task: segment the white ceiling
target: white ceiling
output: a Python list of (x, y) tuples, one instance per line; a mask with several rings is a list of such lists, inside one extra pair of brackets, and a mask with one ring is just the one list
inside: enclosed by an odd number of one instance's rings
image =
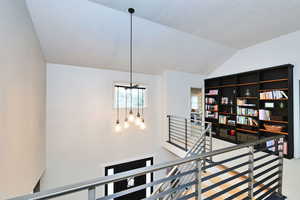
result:
[(143, 73), (158, 74), (165, 70), (173, 70), (204, 74), (209, 73), (229, 59), (238, 49), (247, 47), (300, 29), (300, 0), (192, 0), (186, 1), (180, 0), (68, 0), (27, 0), (28, 7), (45, 56), (48, 62), (55, 63), (128, 71), (129, 65), (129, 16), (127, 12), (128, 7), (134, 7), (136, 11), (134, 19), (134, 71)]
[[(51, 63), (65, 64), (117, 70), (128, 71), (129, 64), (129, 14), (122, 12), (85, 0), (27, 0), (28, 7), (45, 56), (47, 61)], [(165, 70), (175, 70), (203, 74), (207, 74), (225, 61), (234, 54), (236, 50), (206, 39), (201, 38), (172, 28), (137, 17), (134, 17), (134, 71), (139, 72), (153, 74), (158, 74)]]
[(112, 8), (126, 12), (128, 7), (132, 7), (136, 8), (136, 15), (149, 20), (204, 38), (224, 44), (224, 45), (236, 48), (243, 48), (289, 33), (293, 32), (300, 29), (300, 0), (187, 0), (98, 0), (92, 0)]

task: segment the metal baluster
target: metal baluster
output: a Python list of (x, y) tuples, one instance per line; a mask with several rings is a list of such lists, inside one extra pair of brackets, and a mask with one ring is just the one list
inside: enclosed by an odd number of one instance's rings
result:
[[(278, 138), (277, 147), (279, 154), (279, 178), (278, 185), (279, 185), (278, 189), (278, 193), (281, 197), (282, 196), (282, 192), (283, 180), (283, 158), (284, 160), (283, 150), (283, 139), (281, 139), (283, 138), (279, 139)], [(282, 147), (280, 148), (279, 149), (279, 144)], [(281, 142), (280, 140), (281, 140), (282, 140)]]
[(188, 141), (187, 134), (187, 130), (188, 132), (187, 127), (187, 119), (185, 119), (185, 150), (188, 151), (188, 142), (187, 139)]
[[(207, 140), (206, 142), (207, 139), (207, 135), (206, 132), (204, 132), (204, 136), (203, 147), (204, 145), (203, 153), (206, 153)], [(203, 163), (203, 168), (206, 173), (206, 166), (207, 158), (204, 158)]]
[(249, 169), (249, 174), (248, 179), (249, 177), (248, 190), (248, 196), (250, 200), (254, 199), (253, 193), (254, 177), (254, 146), (250, 146), (249, 149), (249, 166), (248, 171)]
[(168, 117), (168, 125), (169, 137), (169, 141), (171, 144), (171, 116), (170, 115), (166, 116)]
[(88, 200), (96, 200), (96, 188), (94, 187), (90, 187), (88, 190)]
[[(209, 141), (210, 139), (209, 145), (209, 149), (211, 153), (213, 150), (213, 148), (212, 143), (213, 145), (212, 136), (212, 123), (210, 123), (209, 126), (210, 126), (209, 131)], [(210, 161), (213, 162), (212, 157), (211, 155), (210, 157)]]
[(194, 161), (196, 162), (196, 180), (197, 184), (195, 186), (196, 197), (194, 198), (197, 200), (201, 200), (202, 198), (202, 183), (201, 185), (202, 181), (202, 173), (201, 166), (202, 168), (201, 161), (202, 160), (198, 160)]

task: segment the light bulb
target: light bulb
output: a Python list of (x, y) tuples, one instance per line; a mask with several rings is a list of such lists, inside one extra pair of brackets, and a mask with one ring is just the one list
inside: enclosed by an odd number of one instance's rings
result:
[(140, 124), (140, 127), (142, 130), (146, 129), (146, 125), (145, 124), (144, 119), (143, 119)]
[(130, 111), (129, 114), (128, 118), (129, 122), (134, 122), (135, 117), (134, 116), (132, 111)]
[(142, 122), (141, 118), (136, 118), (135, 123), (138, 127)]
[(120, 132), (122, 129), (120, 124), (118, 120), (116, 123), (115, 130), (116, 132)]
[(124, 128), (127, 129), (131, 126), (130, 125), (127, 118), (126, 117), (124, 124)]
[(138, 113), (136, 118), (135, 123), (138, 127), (142, 121), (141, 118), (140, 114)]

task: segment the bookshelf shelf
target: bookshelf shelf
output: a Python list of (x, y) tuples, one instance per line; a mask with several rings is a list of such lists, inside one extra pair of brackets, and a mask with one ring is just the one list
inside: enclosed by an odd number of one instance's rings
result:
[(221, 115), (231, 115), (236, 116), (236, 114), (234, 113), (220, 112), (218, 113)]
[(258, 118), (258, 116), (246, 115), (236, 115), (238, 116), (245, 117)]
[(210, 94), (205, 94), (205, 96), (210, 97), (218, 97), (218, 95)]
[(218, 86), (218, 88), (222, 88), (231, 87), (236, 87), (238, 85), (236, 84), (230, 84), (226, 85)]
[(234, 87), (247, 86), (252, 85), (256, 85), (260, 84), (269, 83), (279, 82), (288, 81), (288, 79), (279, 79), (275, 80), (268, 80), (256, 82), (243, 83), (237, 84), (235, 84), (221, 85), (208, 87), (205, 89), (215, 89), (219, 88)]
[(240, 131), (250, 133), (256, 134), (260, 132), (251, 130), (246, 129), (238, 128), (235, 130)]
[(232, 125), (219, 123), (220, 126), (235, 127), (235, 125)]
[(261, 101), (287, 101), (289, 100), (285, 98), (283, 99), (258, 99)]
[(288, 133), (286, 132), (272, 131), (264, 129), (259, 129), (260, 131), (265, 132), (279, 134), (284, 135), (288, 135)]
[(260, 81), (260, 83), (263, 83), (261, 84), (265, 83), (269, 83), (280, 82), (287, 81), (290, 79), (273, 79), (275, 80), (270, 80)]
[(280, 88), (276, 89), (268, 89), (258, 90), (259, 92), (263, 92), (276, 91), (288, 91), (288, 88)]
[(250, 125), (245, 124), (237, 123), (237, 125), (244, 126), (253, 127), (254, 128), (258, 128), (258, 126)]
[(214, 89), (221, 88), (234, 87), (249, 86), (253, 85), (257, 85), (260, 83), (258, 82), (250, 82), (248, 83), (233, 84), (221, 85), (208, 87), (205, 89)]
[[(208, 94), (213, 89), (218, 91), (217, 95), (206, 95), (208, 98), (213, 97), (215, 104), (205, 104), (208, 105), (218, 105), (218, 114), (216, 118), (205, 118), (208, 120), (214, 122), (213, 127), (214, 137), (227, 141), (229, 139), (221, 136), (227, 131), (236, 130), (236, 139), (230, 140), (233, 143), (238, 144), (244, 142), (243, 138), (252, 142), (254, 137), (261, 138), (268, 137), (275, 134), (285, 135), (284, 139), (287, 144), (287, 153), (285, 157), (290, 158), (294, 158), (294, 140), (293, 89), (293, 65), (287, 64), (284, 65), (246, 72), (207, 79), (205, 81), (205, 93)], [(284, 126), (285, 131), (279, 132), (274, 132), (264, 129), (264, 124)], [(229, 125), (227, 124), (227, 120), (235, 121), (235, 124)], [(268, 113), (268, 118), (263, 117), (263, 110)], [(262, 119), (273, 119), (272, 117), (279, 120), (259, 120)], [(248, 138), (249, 134), (253, 134), (252, 140)], [(251, 115), (240, 115), (237, 113), (249, 114)], [(245, 122), (253, 125), (241, 124)], [(226, 124), (219, 123), (221, 122), (226, 123)]]
[(258, 85), (258, 82), (252, 82), (248, 83), (245, 83), (237, 84), (238, 87), (244, 86), (257, 85)]
[(258, 99), (258, 97), (237, 97), (237, 99)]
[(283, 121), (271, 120), (262, 120), (260, 121), (267, 122), (277, 123), (284, 124), (288, 124), (288, 122), (287, 121)]

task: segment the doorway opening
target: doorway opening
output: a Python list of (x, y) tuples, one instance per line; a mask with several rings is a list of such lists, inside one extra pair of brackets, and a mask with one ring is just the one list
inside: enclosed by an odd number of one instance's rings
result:
[(197, 121), (202, 120), (203, 116), (203, 97), (202, 88), (191, 88), (191, 109), (190, 113), (192, 122), (193, 122)]
[[(105, 185), (105, 194), (106, 196), (119, 192), (135, 187), (149, 183), (153, 182), (153, 173), (148, 174), (136, 177), (131, 177), (125, 180), (124, 180), (117, 182), (112, 183)], [(152, 166), (153, 164), (153, 157), (149, 157), (149, 158), (142, 159), (110, 166), (105, 167), (105, 176), (113, 175), (119, 173), (128, 171), (144, 167)], [(114, 200), (137, 200), (146, 198), (150, 196), (153, 191), (153, 187), (148, 187), (148, 188), (140, 190), (130, 194), (122, 196), (123, 197), (114, 198)]]

